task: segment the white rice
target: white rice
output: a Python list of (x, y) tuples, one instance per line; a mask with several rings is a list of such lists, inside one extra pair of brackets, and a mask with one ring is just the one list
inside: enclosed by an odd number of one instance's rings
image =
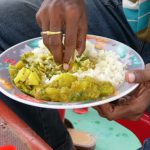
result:
[[(94, 78), (99, 81), (108, 81), (112, 83), (116, 88), (122, 83), (124, 82), (125, 78), (125, 74), (126, 70), (124, 65), (123, 65), (119, 59), (119, 57), (115, 52), (111, 51), (100, 50), (96, 50), (94, 44), (92, 44), (89, 42), (87, 42), (86, 45), (85, 55), (86, 55), (95, 59), (97, 59), (97, 63), (95, 69), (90, 69), (86, 71), (78, 73), (74, 73), (77, 77), (82, 78), (86, 76), (88, 76)], [(36, 55), (44, 53), (49, 53), (49, 52), (40, 42), (40, 48), (36, 49), (33, 51)], [(45, 79), (45, 83), (49, 83), (56, 79), (59, 76), (57, 75), (55, 76), (53, 76), (50, 80), (46, 78)], [(37, 58), (38, 60), (38, 57)]]
[(112, 51), (98, 50), (95, 49), (94, 44), (92, 44), (89, 42), (87, 42), (86, 49), (85, 53), (91, 57), (95, 58), (99, 61), (98, 62), (96, 65), (95, 69), (90, 69), (84, 72), (78, 73), (74, 73), (80, 78), (82, 78), (86, 76), (89, 76), (96, 79), (100, 81), (108, 81), (112, 83), (115, 87), (117, 87), (122, 83), (124, 82), (125, 78), (125, 74), (126, 70), (124, 65), (123, 65), (119, 59), (119, 55)]

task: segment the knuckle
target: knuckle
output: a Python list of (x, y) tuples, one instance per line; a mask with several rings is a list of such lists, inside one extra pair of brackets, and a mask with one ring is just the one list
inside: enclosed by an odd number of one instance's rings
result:
[(66, 5), (66, 10), (72, 10), (77, 11), (79, 7), (76, 3), (71, 3)]
[(59, 10), (61, 8), (62, 4), (59, 2), (61, 1), (55, 0), (50, 4), (52, 5), (49, 5), (50, 10)]
[(68, 5), (66, 6), (66, 10), (68, 14), (69, 15), (73, 17), (78, 17), (79, 15), (80, 9), (79, 11), (79, 6), (76, 4), (71, 4), (73, 5)]
[(47, 10), (44, 8), (43, 8), (39, 9), (39, 10), (36, 14), (36, 19), (41, 20), (39, 19), (43, 18), (43, 15), (44, 17), (47, 13), (46, 14)]
[(41, 11), (38, 11), (36, 14), (36, 19), (38, 23), (40, 22), (41, 18)]

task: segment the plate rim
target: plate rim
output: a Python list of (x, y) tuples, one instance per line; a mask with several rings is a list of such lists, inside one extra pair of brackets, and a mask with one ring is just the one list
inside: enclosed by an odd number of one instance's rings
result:
[[(97, 100), (89, 103), (81, 104), (83, 103), (76, 104), (78, 103), (65, 103), (55, 102), (56, 104), (51, 105), (49, 104), (52, 102), (48, 101), (44, 101), (50, 103), (38, 103), (26, 100), (13, 95), (8, 92), (1, 87), (0, 88), (0, 92), (7, 96), (13, 100), (18, 101), (18, 102), (32, 106), (43, 108), (60, 109), (74, 109), (90, 107), (96, 106), (104, 104), (117, 100), (122, 97), (130, 93), (134, 90), (139, 86), (139, 83), (136, 83), (130, 88), (124, 92), (120, 94), (109, 98), (105, 100)], [(139, 58), (142, 64), (142, 68), (140, 69), (144, 69), (145, 68), (145, 64), (141, 56), (134, 49), (127, 45), (116, 40), (109, 38), (96, 35), (88, 34), (87, 35), (87, 36), (91, 36), (95, 38), (104, 38), (112, 41), (117, 42), (128, 47), (132, 50), (134, 51), (134, 52)], [(5, 50), (5, 51), (0, 54), (0, 58), (11, 49), (15, 48), (15, 47), (34, 40), (42, 39), (42, 37), (37, 37), (19, 43)], [(28, 94), (23, 93), (26, 95)], [(53, 101), (52, 103), (54, 103)], [(57, 104), (58, 103), (58, 106)]]

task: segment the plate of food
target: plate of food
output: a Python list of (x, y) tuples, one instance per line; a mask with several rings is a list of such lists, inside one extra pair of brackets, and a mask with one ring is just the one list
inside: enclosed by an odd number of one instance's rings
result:
[(126, 71), (140, 69), (144, 69), (145, 66), (143, 61), (139, 54), (134, 50), (126, 45), (119, 42), (111, 39), (98, 36), (91, 35), (87, 35), (86, 48), (83, 54), (79, 57), (75, 55), (75, 59), (71, 62), (70, 67), (67, 71), (63, 69), (62, 65), (57, 65), (54, 61), (53, 57), (48, 49), (44, 45), (41, 37), (32, 39), (18, 44), (10, 48), (4, 52), (0, 56), (0, 91), (7, 96), (13, 100), (26, 104), (34, 106), (46, 108), (63, 109), (68, 109), (81, 108), (95, 106), (104, 104), (110, 102), (114, 101), (128, 94), (138, 87), (138, 84), (130, 84), (125, 81), (125, 75)]

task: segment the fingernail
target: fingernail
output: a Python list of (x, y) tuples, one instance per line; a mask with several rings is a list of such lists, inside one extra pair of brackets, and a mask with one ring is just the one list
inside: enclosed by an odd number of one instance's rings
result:
[(129, 82), (133, 83), (134, 82), (136, 78), (135, 79), (135, 74), (133, 73), (128, 73), (128, 78)]
[(66, 70), (70, 69), (69, 68), (69, 64), (65, 63), (63, 65), (63, 69)]

